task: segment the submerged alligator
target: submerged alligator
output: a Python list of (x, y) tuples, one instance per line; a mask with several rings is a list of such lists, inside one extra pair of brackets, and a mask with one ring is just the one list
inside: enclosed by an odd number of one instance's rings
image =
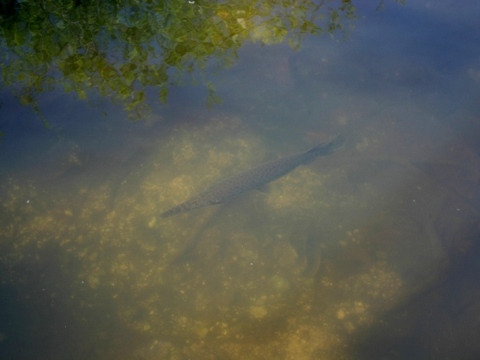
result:
[(192, 210), (198, 208), (223, 203), (243, 193), (254, 189), (258, 189), (270, 182), (285, 175), (301, 165), (308, 164), (316, 158), (320, 156), (328, 155), (343, 144), (345, 140), (343, 136), (338, 135), (331, 141), (327, 143), (321, 143), (310, 150), (281, 158), (267, 163), (261, 164), (253, 168), (216, 182), (201, 192), (182, 203), (166, 211), (160, 215), (160, 218), (165, 218)]

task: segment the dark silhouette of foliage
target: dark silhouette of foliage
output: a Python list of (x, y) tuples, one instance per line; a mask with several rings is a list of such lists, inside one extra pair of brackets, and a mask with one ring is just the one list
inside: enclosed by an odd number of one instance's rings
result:
[(90, 89), (96, 89), (102, 95), (122, 103), (129, 113), (138, 118), (146, 108), (146, 87), (156, 87), (159, 101), (166, 102), (169, 87), (179, 85), (196, 77), (207, 86), (211, 100), (216, 101), (213, 84), (203, 77), (203, 69), (212, 63), (221, 68), (231, 66), (236, 60), (236, 51), (246, 42), (259, 42), (271, 44), (287, 41), (294, 47), (298, 47), (303, 35), (346, 30), (343, 24), (354, 18), (355, 10), (350, 0), (274, 0), (260, 1), (244, 0), (222, 1), (172, 0), (22, 0), (0, 0), (1, 77), (5, 85), (12, 86), (23, 103), (36, 107), (38, 94), (60, 86), (67, 92), (76, 92), (80, 98), (85, 99)]

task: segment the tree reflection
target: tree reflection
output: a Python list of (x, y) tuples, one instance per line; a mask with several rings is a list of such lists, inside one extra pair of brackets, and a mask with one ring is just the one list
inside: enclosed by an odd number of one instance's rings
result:
[(37, 101), (38, 94), (55, 88), (59, 86), (68, 92), (76, 92), (80, 98), (85, 99), (89, 89), (97, 89), (100, 94), (123, 104), (126, 110), (133, 116), (140, 116), (146, 108), (145, 88), (156, 87), (160, 101), (166, 102), (169, 87), (179, 85), (196, 77), (208, 88), (210, 101), (216, 101), (213, 84), (203, 76), (207, 63), (223, 68), (235, 63), (237, 50), (246, 42), (260, 42), (264, 44), (272, 44), (288, 41), (292, 47), (298, 47), (303, 35), (327, 32), (343, 31), (355, 16), (355, 9), (351, 0), (280, 0), (254, 1), (248, 0), (220, 1), (174, 0), (169, 1), (139, 0), (43, 0), (1, 0), (0, 5), (0, 37), (3, 50), (0, 56), (2, 81), (8, 86), (13, 86), (22, 103), (31, 105), (38, 110)]

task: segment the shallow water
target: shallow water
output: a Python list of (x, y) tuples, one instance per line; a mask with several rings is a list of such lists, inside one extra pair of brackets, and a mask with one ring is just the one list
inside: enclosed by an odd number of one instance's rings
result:
[[(171, 88), (167, 106), (151, 101), (151, 110), (134, 123), (122, 108), (92, 91), (87, 102), (58, 90), (41, 94), (38, 105), (51, 127), (45, 128), (35, 110), (21, 106), (8, 87), (2, 91), (0, 111), (1, 210), (0, 239), (0, 275), (2, 282), (0, 321), (0, 357), (14, 359), (385, 359), (476, 359), (480, 351), (475, 337), (480, 327), (475, 315), (478, 310), (480, 183), (479, 113), (480, 59), (478, 7), (475, 3), (445, 1), (398, 4), (387, 1), (380, 10), (359, 4), (353, 27), (344, 34), (305, 37), (296, 51), (286, 44), (269, 42), (264, 28), (256, 28), (257, 43), (244, 42), (232, 67), (205, 72), (223, 102), (208, 106), (203, 86), (184, 85)], [(337, 133), (348, 139), (343, 149), (296, 170), (270, 184), (268, 193), (250, 192), (226, 204), (196, 210), (163, 220), (158, 215), (220, 179), (273, 159), (310, 148)], [(155, 89), (149, 88), (146, 93), (155, 99)]]

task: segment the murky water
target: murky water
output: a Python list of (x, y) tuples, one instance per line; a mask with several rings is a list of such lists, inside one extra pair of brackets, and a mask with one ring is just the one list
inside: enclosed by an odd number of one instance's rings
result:
[[(237, 63), (211, 77), (223, 102), (206, 108), (202, 91), (189, 85), (171, 90), (168, 107), (154, 104), (151, 112), (135, 123), (119, 108), (93, 96), (89, 104), (59, 92), (43, 95), (39, 102), (52, 128), (44, 128), (34, 112), (17, 104), (12, 96), (4, 92), (0, 115), (3, 137), (0, 143), (1, 158), (0, 275), (2, 281), (0, 343), (2, 357), (16, 359), (425, 359), (474, 359), (480, 352), (475, 337), (480, 325), (475, 316), (478, 307), (480, 176), (478, 105), (480, 58), (478, 27), (470, 15), (477, 6), (469, 2), (461, 10), (448, 1), (433, 4), (424, 1), (403, 5), (387, 3), (381, 11), (358, 7), (358, 17), (348, 38), (307, 37), (296, 52), (285, 44), (247, 44), (239, 50)], [(339, 133), (347, 139), (344, 149), (296, 170), (270, 184), (268, 193), (251, 192), (224, 205), (203, 208), (162, 220), (157, 215), (186, 199), (217, 180), (272, 159), (306, 149)]]

